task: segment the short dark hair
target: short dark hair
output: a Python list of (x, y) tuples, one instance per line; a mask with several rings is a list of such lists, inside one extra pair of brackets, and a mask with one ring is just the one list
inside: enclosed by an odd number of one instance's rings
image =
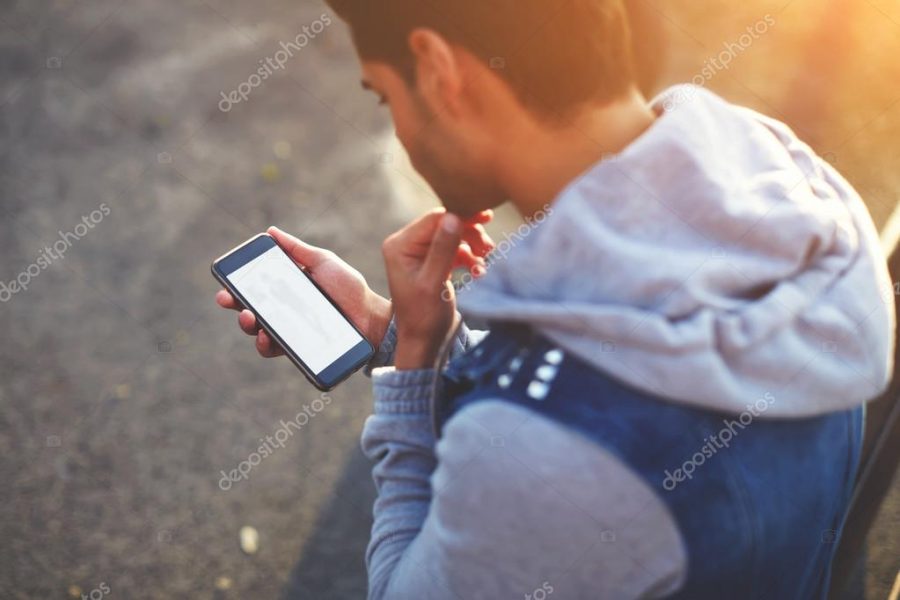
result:
[(621, 0), (568, 0), (556, 2), (549, 0), (325, 0), (349, 26), (358, 52), (362, 60), (378, 60), (394, 66), (410, 83), (415, 80), (414, 60), (408, 45), (408, 34), (418, 26), (433, 29), (452, 43), (465, 47), (507, 81), (524, 105), (546, 115), (563, 115), (589, 102), (607, 103), (621, 96), (636, 82), (627, 12)]

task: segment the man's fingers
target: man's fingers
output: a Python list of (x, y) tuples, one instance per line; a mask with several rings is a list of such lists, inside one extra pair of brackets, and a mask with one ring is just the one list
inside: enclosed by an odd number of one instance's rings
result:
[(481, 224), (474, 225), (466, 225), (463, 231), (463, 239), (471, 248), (475, 255), (485, 257), (495, 248), (495, 244)]
[(493, 220), (494, 215), (493, 210), (488, 209), (484, 211), (477, 213), (465, 221), (466, 224), (484, 224), (488, 223)]
[(215, 297), (216, 301), (222, 308), (234, 310), (242, 310), (241, 306), (228, 291), (223, 289), (218, 292)]
[(428, 253), (435, 238), (436, 232), (442, 219), (446, 213), (446, 209), (441, 208), (433, 210), (418, 218), (402, 229), (393, 234), (386, 239), (382, 247), (385, 260), (389, 263), (402, 257), (414, 257), (419, 260), (424, 260)]
[(278, 344), (273, 341), (264, 330), (260, 330), (256, 336), (256, 348), (259, 354), (265, 358), (273, 358), (283, 355), (283, 352)]
[(456, 256), (453, 264), (451, 268), (463, 267), (469, 270), (476, 266), (486, 267), (486, 260), (483, 258), (474, 254), (470, 247), (465, 243), (461, 243), (458, 248)]
[(411, 246), (420, 246), (425, 248), (429, 248), (434, 238), (436, 230), (446, 214), (446, 210), (442, 208), (438, 208), (433, 210), (417, 219), (409, 225), (396, 234), (401, 246), (407, 248)]
[(282, 249), (284, 249), (296, 262), (305, 267), (313, 269), (327, 257), (327, 252), (323, 249), (310, 245), (291, 235), (273, 226), (268, 229), (267, 233), (272, 236)]
[(239, 313), (238, 320), (239, 326), (247, 335), (255, 336), (260, 329), (257, 322), (254, 314), (248, 310), (244, 310)]
[(260, 355), (266, 358), (271, 358), (278, 357), (283, 355), (283, 351), (277, 343), (263, 330), (259, 326), (254, 314), (248, 310), (242, 310), (238, 316), (239, 325), (242, 331), (251, 336), (255, 337), (255, 345), (257, 350)]
[(420, 277), (430, 284), (438, 284), (447, 280), (460, 247), (463, 224), (455, 214), (447, 213), (441, 219), (432, 241), (420, 273)]

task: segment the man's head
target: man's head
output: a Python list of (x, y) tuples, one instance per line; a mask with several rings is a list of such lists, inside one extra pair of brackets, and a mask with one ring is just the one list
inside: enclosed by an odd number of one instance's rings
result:
[(586, 109), (612, 103), (633, 91), (635, 78), (628, 22), (622, 0), (571, 0), (557, 4), (543, 0), (326, 0), (349, 26), (363, 66), (363, 85), (379, 95), (390, 106), (398, 137), (409, 153), (415, 167), (435, 189), (449, 210), (467, 215), (506, 201), (495, 161), (506, 145), (513, 144), (525, 128), (550, 128), (568, 122)]

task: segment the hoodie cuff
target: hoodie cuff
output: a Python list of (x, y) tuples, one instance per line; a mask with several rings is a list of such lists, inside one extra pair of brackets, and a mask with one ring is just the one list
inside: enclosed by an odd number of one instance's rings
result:
[(363, 371), (365, 375), (371, 377), (375, 369), (388, 366), (393, 363), (394, 351), (396, 347), (397, 334), (395, 318), (393, 316), (383, 338), (379, 344), (378, 349), (372, 359), (368, 362)]
[(374, 404), (374, 414), (394, 414), (423, 415), (430, 414), (430, 401), (435, 374), (435, 369), (407, 370), (399, 371), (392, 367), (375, 368), (372, 373)]
[[(397, 331), (395, 317), (392, 317), (387, 330), (374, 356), (366, 365), (363, 370), (366, 376), (372, 377), (374, 370), (392, 365), (397, 342)], [(483, 332), (472, 332), (463, 321), (452, 343), (449, 357), (451, 360), (463, 353), (469, 348), (475, 345), (483, 336)]]

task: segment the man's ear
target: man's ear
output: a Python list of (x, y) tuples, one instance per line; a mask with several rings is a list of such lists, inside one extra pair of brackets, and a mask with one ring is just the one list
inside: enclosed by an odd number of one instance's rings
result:
[(431, 29), (418, 28), (409, 33), (408, 43), (416, 63), (416, 86), (420, 94), (435, 112), (448, 112), (454, 116), (460, 114), (463, 88), (463, 76), (460, 65), (453, 48), (447, 40)]

